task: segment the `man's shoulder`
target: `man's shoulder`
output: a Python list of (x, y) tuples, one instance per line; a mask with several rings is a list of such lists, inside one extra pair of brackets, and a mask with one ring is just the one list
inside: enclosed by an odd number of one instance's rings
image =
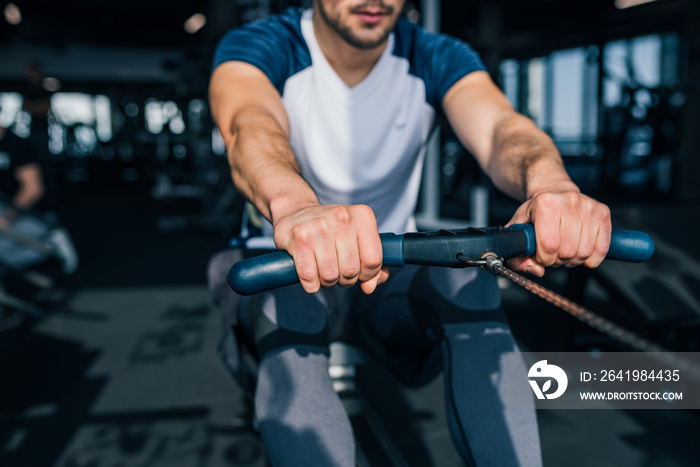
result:
[(445, 94), (457, 81), (472, 72), (486, 69), (476, 52), (464, 41), (448, 34), (430, 32), (413, 23), (403, 16), (397, 24), (394, 32), (395, 42), (393, 54), (407, 60), (409, 64), (409, 73), (423, 80), (426, 86), (426, 99), (435, 109), (440, 105)]
[(231, 35), (247, 35), (256, 36), (263, 40), (276, 39), (290, 41), (298, 40), (302, 38), (301, 31), (301, 21), (303, 10), (301, 7), (291, 7), (278, 14), (269, 16), (265, 18), (252, 21), (235, 28), (228, 33)]
[(394, 54), (410, 59), (413, 56), (422, 52), (428, 53), (436, 47), (470, 47), (466, 42), (456, 37), (443, 33), (438, 33), (429, 31), (423, 28), (418, 24), (410, 21), (403, 15), (397, 23), (394, 31), (395, 39)]
[(250, 22), (231, 30), (222, 38), (217, 47), (213, 60), (212, 71), (221, 64), (227, 61), (242, 61), (253, 65), (265, 73), (281, 94), (286, 79), (308, 66), (311, 62), (309, 50), (301, 30), (302, 17), (304, 10), (298, 7), (290, 7), (279, 14)]

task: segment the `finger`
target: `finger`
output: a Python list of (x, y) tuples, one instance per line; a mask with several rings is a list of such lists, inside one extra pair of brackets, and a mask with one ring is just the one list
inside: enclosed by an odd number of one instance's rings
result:
[(595, 245), (593, 253), (584, 261), (583, 265), (590, 268), (594, 268), (599, 266), (605, 258), (610, 246), (610, 239), (612, 228), (610, 224), (604, 224), (604, 226), (598, 229), (595, 241)]
[(356, 236), (354, 232), (342, 233), (336, 242), (337, 259), (339, 272), (338, 285), (345, 288), (350, 287), (357, 282), (360, 271), (360, 264), (359, 249)]
[(337, 283), (339, 274), (338, 267), (338, 261), (336, 249), (336, 237), (332, 227), (332, 223), (327, 218), (319, 217), (314, 219), (309, 223), (295, 228), (295, 239), (298, 240), (297, 244), (303, 245), (313, 250), (316, 262), (318, 278), (322, 287), (331, 287)]
[(360, 207), (360, 212), (358, 219), (357, 242), (359, 250), (360, 263), (359, 280), (362, 282), (368, 281), (378, 275), (382, 266), (383, 258), (383, 254), (381, 242), (373, 212), (368, 208)]
[(560, 244), (560, 219), (558, 216), (553, 220), (543, 216), (535, 216), (533, 222), (535, 230), (536, 244), (536, 251), (534, 259), (537, 264), (547, 267), (554, 265), (557, 261)]
[[(508, 261), (508, 266), (512, 269), (518, 272), (532, 274), (538, 277), (542, 277), (544, 274), (545, 268), (532, 257), (519, 256)], [(531, 223), (531, 214), (530, 209), (533, 203), (529, 202), (520, 206), (509, 222), (506, 224), (506, 228), (516, 224)]]
[(318, 270), (318, 276), (320, 281), (320, 285), (324, 287), (331, 287), (337, 284), (339, 280), (339, 269), (337, 253), (335, 243), (330, 243), (324, 242), (321, 246), (316, 249), (315, 253)]
[(583, 264), (595, 251), (599, 226), (589, 220), (587, 222), (584, 218), (582, 225), (580, 239), (578, 249), (576, 256), (569, 261), (566, 266), (569, 267), (574, 267)]
[(319, 277), (316, 257), (311, 249), (304, 248), (297, 251), (292, 255), (294, 260), (295, 267), (301, 284), (305, 291), (309, 293), (316, 293), (320, 288), (321, 283)]
[(555, 265), (575, 265), (577, 256), (579, 252), (582, 235), (583, 226), (579, 217), (571, 219), (562, 219), (560, 222), (560, 243), (556, 258)]
[(389, 272), (387, 267), (382, 267), (377, 275), (371, 279), (367, 281), (360, 283), (361, 290), (366, 294), (370, 294), (374, 292), (377, 286), (387, 281), (389, 276)]

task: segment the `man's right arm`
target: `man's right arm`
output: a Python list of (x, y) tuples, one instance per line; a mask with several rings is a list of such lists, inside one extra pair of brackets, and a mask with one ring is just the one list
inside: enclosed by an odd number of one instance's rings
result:
[(263, 216), (273, 223), (273, 217), (281, 217), (296, 205), (317, 205), (318, 201), (312, 190), (300, 176), (297, 161), (288, 143), (289, 135), (289, 124), (285, 110), (278, 93), (263, 73), (254, 66), (241, 62), (228, 62), (217, 67), (212, 76), (210, 86), (210, 103), (214, 119), (226, 144), (228, 158), (234, 182), (241, 193), (252, 202)]
[(289, 144), (289, 121), (279, 94), (263, 72), (254, 66), (240, 62), (226, 62), (216, 68), (211, 77), (209, 95), (212, 114), (225, 142), (234, 183), (243, 196), (250, 200), (264, 217), (272, 223), (276, 246), (292, 254), (303, 287), (309, 292), (315, 292), (322, 286), (340, 285), (349, 286), (360, 280), (364, 292), (369, 293), (389, 275), (381, 267), (381, 246), (373, 212), (366, 206), (321, 206), (313, 190), (301, 176), (297, 160)]

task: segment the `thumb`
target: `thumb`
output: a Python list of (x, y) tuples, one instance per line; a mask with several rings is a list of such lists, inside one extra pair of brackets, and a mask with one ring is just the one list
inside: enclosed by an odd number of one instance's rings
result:
[(538, 277), (543, 277), (545, 272), (545, 268), (541, 265), (535, 261), (534, 257), (527, 257), (522, 256), (515, 258), (508, 260), (508, 266), (515, 271), (532, 274)]
[(506, 225), (507, 228), (513, 225), (520, 224), (524, 224), (530, 222), (529, 202), (526, 202), (519, 207), (516, 211), (513, 216), (510, 220)]
[[(545, 272), (545, 267), (535, 261), (534, 256), (530, 257), (520, 256), (521, 257), (514, 258), (508, 261), (509, 267), (515, 271), (533, 274), (538, 277), (542, 277)], [(526, 202), (519, 207), (506, 225), (508, 227), (518, 224), (524, 224), (532, 221), (529, 209), (530, 202)]]

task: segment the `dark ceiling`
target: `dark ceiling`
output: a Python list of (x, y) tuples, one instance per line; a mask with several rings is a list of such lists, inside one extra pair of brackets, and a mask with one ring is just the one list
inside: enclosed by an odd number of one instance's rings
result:
[[(205, 74), (216, 42), (226, 30), (253, 16), (259, 2), (254, 0), (12, 0), (22, 11), (23, 21), (15, 27), (0, 18), (0, 84), (17, 80), (18, 75), (7, 77), (7, 66), (3, 71), (3, 50), (33, 50), (39, 47), (49, 47), (58, 53), (80, 44), (106, 51), (105, 55), (116, 48), (160, 50), (179, 54), (179, 60), (163, 59), (159, 65), (164, 75), (178, 69), (184, 72)], [(619, 36), (631, 35), (646, 31), (675, 28), (681, 23), (685, 4), (699, 0), (663, 0), (622, 11), (616, 9), (612, 0), (442, 0), (442, 30), (470, 41), (478, 50), (482, 49), (496, 57), (532, 55), (554, 49), (580, 45)], [(188, 34), (182, 26), (193, 13), (203, 13), (207, 18), (207, 25), (194, 34)], [(303, 0), (266, 0), (272, 13), (288, 6), (301, 4)], [(4, 8), (10, 0), (0, 0), (0, 7)], [(420, 9), (421, 0), (412, 1)], [(71, 58), (75, 60), (76, 53), (72, 52)], [(111, 65), (116, 69), (121, 63)]]
[[(17, 27), (0, 20), (0, 39), (5, 43), (18, 40), (36, 43), (50, 43), (57, 46), (70, 42), (84, 42), (96, 45), (118, 46), (177, 48), (196, 46), (213, 39), (227, 28), (238, 24), (241, 11), (256, 4), (255, 0), (48, 0), (11, 0), (22, 10), (23, 20)], [(614, 8), (614, 0), (442, 0), (443, 27), (448, 31), (473, 29), (483, 5), (500, 10), (502, 14), (502, 27), (505, 34), (516, 35), (531, 32), (548, 32), (562, 36), (578, 30), (593, 33), (612, 22), (621, 23), (627, 18), (634, 23), (641, 21), (651, 24), (661, 19), (656, 13), (662, 11), (677, 10), (684, 0), (662, 0), (622, 12)], [(193, 13), (204, 13), (211, 23), (195, 34), (186, 33), (182, 25)], [(267, 0), (271, 10), (279, 10), (289, 5), (302, 4), (301, 0)], [(1, 0), (0, 5), (6, 5), (9, 1)], [(414, 0), (414, 4), (420, 6), (420, 0)]]
[(209, 0), (192, 1), (188, 0), (73, 0), (67, 1), (33, 0), (29, 1), (13, 0), (22, 12), (22, 23), (14, 27), (3, 22), (3, 39), (13, 41), (26, 41), (34, 43), (50, 43), (57, 46), (70, 42), (85, 42), (96, 45), (119, 46), (136, 46), (181, 47), (197, 42), (203, 30), (193, 36), (184, 31), (183, 25), (187, 18), (196, 13), (206, 13), (209, 6)]

